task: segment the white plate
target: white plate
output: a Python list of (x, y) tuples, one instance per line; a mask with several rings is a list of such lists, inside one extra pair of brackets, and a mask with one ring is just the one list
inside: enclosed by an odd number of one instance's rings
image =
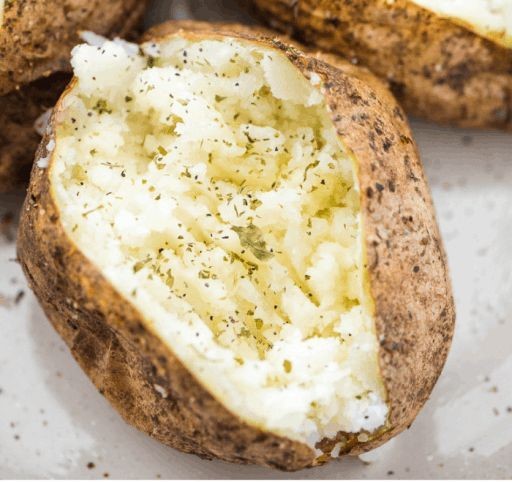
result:
[[(414, 122), (413, 126), (431, 184), (452, 273), (458, 316), (456, 335), (447, 366), (431, 398), (411, 429), (375, 452), (364, 457), (366, 462), (356, 458), (335, 462), (325, 467), (290, 475), (264, 469), (204, 461), (163, 446), (125, 424), (95, 389), (73, 360), (64, 344), (54, 332), (26, 285), (19, 267), (15, 261), (15, 245), (0, 234), (0, 478), (101, 478), (105, 475), (111, 478), (445, 478), (512, 478), (512, 135), (492, 132), (476, 132), (439, 128), (423, 122)], [(192, 2), (175, 10), (175, 16), (235, 20), (240, 14), (234, 0), (210, 2)], [(22, 196), (0, 196), (0, 220), (7, 212), (15, 212)], [(164, 0), (152, 10), (149, 21), (166, 18), (171, 4)]]

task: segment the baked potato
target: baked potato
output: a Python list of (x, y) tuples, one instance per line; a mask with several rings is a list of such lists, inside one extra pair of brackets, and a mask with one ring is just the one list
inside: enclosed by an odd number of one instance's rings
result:
[(429, 396), (445, 362), (454, 328), (454, 308), (445, 256), (422, 166), (404, 114), (389, 92), (368, 71), (332, 57), (336, 67), (277, 38), (244, 26), (172, 21), (149, 31), (142, 46), (107, 41), (100, 49), (84, 45), (75, 48), (72, 61), (75, 77), (54, 110), (49, 129), (39, 149), (21, 219), (17, 257), (43, 309), (90, 379), (126, 421), (167, 445), (202, 457), (293, 470), (319, 465), (344, 454), (360, 454), (378, 446), (408, 427)]
[(263, 19), (275, 28), (293, 35), (306, 43), (343, 55), (355, 64), (366, 66), (387, 82), (403, 106), (410, 114), (442, 123), (465, 127), (512, 130), (512, 3), (506, 0), (353, 0), (250, 0)]
[(0, 135), (0, 192), (10, 190), (28, 181), (28, 176), (40, 138), (33, 128), (35, 122), (61, 96), (63, 84), (61, 72), (70, 72), (69, 57), (71, 48), (78, 42), (80, 31), (91, 30), (103, 35), (126, 35), (132, 32), (142, 16), (148, 0), (110, 0), (106, 2), (98, 0), (89, 1), (79, 0), (0, 0), (0, 113), (3, 131)]

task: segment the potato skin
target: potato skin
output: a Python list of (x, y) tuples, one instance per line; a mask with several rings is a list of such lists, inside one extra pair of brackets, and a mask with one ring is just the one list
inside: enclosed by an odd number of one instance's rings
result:
[(464, 127), (512, 130), (512, 50), (484, 38), (464, 27), (414, 4), (408, 0), (352, 0), (249, 0), (259, 13), (262, 19), (273, 27), (295, 36), (305, 43), (342, 55), (354, 62), (367, 67), (387, 82), (407, 112), (436, 122)]
[(23, 85), (42, 77), (47, 77), (50, 73), (69, 70), (68, 62), (71, 48), (80, 41), (79, 35), (81, 31), (89, 30), (101, 35), (127, 35), (136, 26), (147, 4), (147, 0), (17, 0), (13, 2), (6, 2), (3, 22), (0, 32), (0, 95), (4, 95)]
[[(454, 308), (444, 253), (430, 197), (416, 148), (403, 113), (389, 93), (370, 73), (339, 60), (336, 68), (264, 32), (238, 25), (211, 25), (195, 22), (171, 22), (153, 29), (145, 38), (157, 41), (171, 35), (199, 38), (235, 37), (281, 51), (306, 75), (315, 72), (325, 81), (325, 93), (337, 130), (358, 161), (370, 285), (375, 302), (377, 328), (380, 339), (380, 364), (388, 393), (390, 409), (389, 425), (366, 444), (357, 442), (357, 434), (339, 434), (337, 439), (348, 438), (341, 454), (357, 454), (379, 445), (409, 426), (428, 397), (445, 361), (454, 328)], [(34, 166), (28, 194), (22, 214), (18, 242), (18, 257), (32, 287), (53, 325), (69, 346), (74, 356), (99, 390), (129, 423), (172, 447), (207, 458), (217, 458), (231, 462), (252, 463), (290, 471), (326, 463), (337, 440), (324, 440), (318, 447), (325, 453), (318, 457), (309, 446), (262, 431), (243, 422), (212, 397), (153, 332), (140, 313), (116, 291), (66, 234), (61, 224), (58, 206), (52, 195), (49, 170)], [(41, 145), (37, 156), (47, 156), (46, 145), (55, 134), (52, 129)]]
[[(79, 42), (79, 33), (83, 30), (91, 30), (104, 35), (126, 35), (132, 33), (141, 18), (148, 0), (110, 0), (106, 2), (101, 0), (18, 0), (13, 2), (6, 2), (3, 22), (0, 28), (0, 124), (2, 128), (0, 135), (0, 192), (10, 191), (26, 184), (30, 170), (40, 138), (32, 127), (38, 117), (55, 104), (67, 83), (62, 81), (64, 72), (70, 72), (69, 59), (71, 48)], [(67, 73), (67, 81), (72, 77)]]
[(41, 138), (34, 128), (35, 123), (42, 114), (54, 106), (72, 77), (67, 73), (56, 73), (49, 77), (39, 79), (25, 86), (21, 89), (0, 97), (0, 146), (0, 193), (18, 188), (27, 184), (35, 154)]

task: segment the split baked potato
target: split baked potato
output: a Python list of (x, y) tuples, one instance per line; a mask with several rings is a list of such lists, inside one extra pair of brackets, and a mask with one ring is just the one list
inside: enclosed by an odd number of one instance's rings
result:
[(343, 55), (355, 64), (366, 66), (388, 83), (406, 111), (414, 115), (442, 123), (466, 127), (512, 129), (512, 2), (505, 0), (251, 0), (263, 19), (275, 28), (294, 35), (306, 43)]
[(68, 83), (71, 77), (63, 84), (62, 72), (70, 72), (69, 57), (71, 48), (80, 41), (80, 31), (93, 31), (102, 35), (127, 35), (132, 31), (142, 16), (148, 0), (91, 0), (0, 0), (0, 118), (2, 122), (2, 133), (0, 137), (0, 193), (26, 183), (29, 178), (25, 175), (30, 169), (40, 138), (34, 130), (34, 125), (38, 118), (57, 101), (61, 94), (63, 86)]
[(150, 30), (142, 46), (108, 41), (100, 48), (82, 45), (73, 50), (74, 79), (58, 103), (38, 154), (20, 224), (17, 257), (47, 315), (89, 377), (125, 420), (167, 445), (202, 457), (293, 470), (314, 466), (345, 454), (359, 454), (378, 446), (408, 427), (428, 398), (445, 362), (454, 328), (454, 308), (446, 262), (429, 192), (407, 120), (391, 94), (367, 71), (331, 57), (336, 67), (265, 32), (237, 25), (211, 25), (193, 22), (172, 22)]

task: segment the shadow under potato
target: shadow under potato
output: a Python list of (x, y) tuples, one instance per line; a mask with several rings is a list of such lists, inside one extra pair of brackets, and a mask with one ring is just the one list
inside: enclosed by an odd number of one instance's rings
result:
[(238, 23), (253, 24), (257, 22), (251, 10), (248, 0), (219, 0), (215, 1), (193, 0), (155, 0), (152, 4), (146, 17), (144, 23), (146, 28), (156, 25), (165, 20), (174, 19), (180, 20), (185, 19), (192, 19), (211, 22), (221, 22), (226, 23), (233, 22)]

